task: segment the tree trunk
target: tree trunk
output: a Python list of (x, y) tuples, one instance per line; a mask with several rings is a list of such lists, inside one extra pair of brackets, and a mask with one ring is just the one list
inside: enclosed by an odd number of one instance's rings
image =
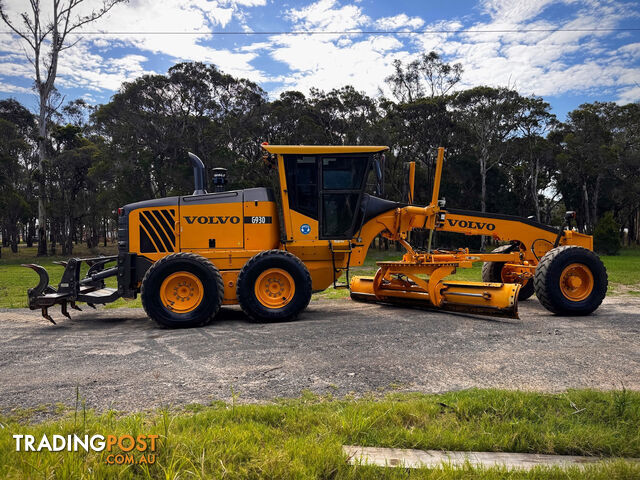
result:
[(591, 200), (593, 208), (592, 209), (592, 219), (594, 227), (598, 220), (598, 211), (597, 206), (598, 208), (599, 189), (601, 181), (601, 175), (596, 176), (596, 183)]
[[(487, 160), (488, 153), (484, 147), (481, 154), (480, 163), (481, 187), (481, 212), (486, 212), (486, 188), (487, 166), (488, 158)], [(481, 235), (480, 251), (483, 252), (485, 251), (486, 237), (483, 235)]]
[(31, 248), (33, 245), (33, 238), (35, 234), (35, 219), (31, 219), (28, 221), (27, 230), (27, 234), (26, 241), (27, 247)]
[(533, 162), (534, 166), (532, 174), (532, 178), (531, 182), (532, 188), (532, 197), (534, 205), (535, 213), (537, 221), (540, 222), (541, 218), (540, 212), (540, 208), (538, 194), (538, 185), (539, 163), (539, 159), (536, 157), (535, 161)]
[(584, 214), (585, 215), (584, 222), (585, 225), (588, 230), (591, 228), (591, 224), (589, 212), (590, 212), (589, 197), (586, 182), (583, 182), (583, 192)]
[(56, 239), (55, 224), (52, 222), (50, 226), (50, 245), (49, 254), (53, 256), (56, 255)]
[(45, 91), (41, 85), (40, 92), (39, 127), (38, 150), (38, 171), (39, 175), (38, 184), (38, 249), (37, 256), (47, 256), (46, 224), (45, 193), (45, 186), (44, 165), (46, 158), (46, 137), (47, 127), (46, 122), (47, 96), (45, 96)]
[(19, 232), (18, 225), (14, 223), (11, 227), (10, 236), (10, 244), (11, 250), (14, 254), (18, 252), (18, 248)]

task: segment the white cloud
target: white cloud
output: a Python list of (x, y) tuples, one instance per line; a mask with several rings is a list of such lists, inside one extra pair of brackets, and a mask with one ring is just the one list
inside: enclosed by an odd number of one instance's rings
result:
[(355, 5), (347, 5), (339, 7), (336, 0), (320, 0), (300, 9), (291, 9), (286, 12), (287, 18), (293, 22), (297, 29), (310, 30), (338, 31), (353, 30), (363, 25), (370, 23), (370, 18), (362, 12), (362, 8)]
[[(374, 96), (393, 69), (392, 60), (411, 61), (423, 52), (438, 51), (448, 61), (462, 63), (465, 70), (461, 88), (478, 85), (515, 86), (524, 94), (557, 95), (567, 92), (593, 92), (608, 89), (621, 99), (638, 99), (640, 48), (637, 37), (618, 33), (578, 31), (574, 30), (619, 27), (622, 21), (640, 17), (633, 3), (614, 0), (480, 0), (475, 18), (465, 16), (426, 24), (425, 19), (402, 12), (377, 18), (358, 0), (304, 0), (302, 5), (278, 11), (278, 2), (270, 2), (273, 17), (289, 23), (276, 28), (286, 30), (343, 31), (373, 28), (388, 30), (475, 30), (467, 33), (429, 33), (417, 35), (278, 35), (267, 37), (248, 37), (226, 48), (219, 46), (217, 37), (202, 33), (183, 35), (146, 35), (92, 36), (63, 54), (60, 67), (60, 85), (80, 87), (90, 91), (117, 89), (122, 82), (150, 72), (150, 60), (155, 55), (167, 56), (176, 61), (200, 61), (214, 63), (227, 73), (260, 82), (275, 82), (275, 94), (287, 88), (308, 91), (312, 86), (327, 90), (349, 84)], [(194, 32), (230, 28), (248, 31), (272, 28), (269, 17), (253, 23), (253, 8), (267, 5), (267, 0), (131, 0), (129, 4), (119, 6), (89, 29), (120, 32), (171, 31)], [(25, 60), (18, 41), (0, 37), (0, 81), (10, 76), (32, 78), (31, 67)], [(24, 0), (7, 0), (7, 6), (15, 12), (25, 10)], [(267, 73), (254, 65), (264, 59), (276, 61)], [(494, 30), (511, 30), (499, 34)]]
[(640, 101), (640, 85), (635, 84), (637, 85), (630, 87), (622, 89), (617, 99), (617, 103), (624, 104), (638, 102)]
[(557, 0), (485, 0), (483, 3), (484, 10), (491, 16), (494, 24), (515, 25), (534, 18), (540, 14), (545, 8)]
[(640, 58), (640, 41), (635, 43), (628, 44), (619, 48), (616, 52), (617, 55), (627, 56), (633, 59), (637, 59)]
[(375, 20), (375, 25), (382, 30), (398, 30), (402, 29), (405, 30), (418, 29), (424, 25), (424, 20), (419, 17), (410, 17), (403, 13), (395, 16), (385, 17)]
[(10, 84), (0, 81), (0, 92), (5, 93), (33, 93), (32, 89), (27, 88), (20, 86)]
[(313, 87), (327, 90), (353, 84), (357, 89), (375, 95), (384, 78), (393, 72), (392, 61), (399, 56), (407, 56), (408, 52), (398, 51), (403, 45), (397, 38), (386, 36), (373, 36), (341, 46), (336, 42), (314, 36), (278, 36), (271, 39), (278, 46), (270, 53), (274, 59), (286, 64), (292, 72), (281, 89), (291, 88), (306, 91)]
[[(178, 61), (199, 61), (216, 64), (228, 73), (258, 81), (263, 80), (266, 76), (249, 63), (257, 57), (255, 53), (233, 49), (215, 48), (209, 45), (213, 36), (205, 33), (196, 34), (170, 35), (122, 33), (118, 35), (91, 36), (61, 55), (59, 70), (59, 86), (80, 87), (92, 90), (117, 90), (122, 82), (150, 72), (144, 66), (150, 55), (166, 55)], [(118, 5), (102, 18), (84, 27), (84, 31), (125, 32), (160, 32), (167, 31), (188, 32), (225, 29), (235, 17), (242, 23), (247, 19), (241, 8), (265, 5), (266, 0), (191, 0), (187, 2), (177, 2), (173, 0), (131, 0), (128, 4)], [(33, 77), (33, 69), (22, 55), (21, 61), (14, 58), (0, 58), (0, 75)], [(8, 0), (5, 5), (14, 18), (28, 8), (22, 0)], [(0, 38), (0, 51), (20, 52), (18, 40), (14, 38), (8, 42)], [(132, 47), (141, 54), (113, 56), (113, 47)], [(86, 2), (79, 5), (77, 13), (82, 16), (97, 6), (95, 2)], [(48, 19), (50, 6), (48, 2), (43, 2), (43, 16)]]
[[(465, 71), (461, 88), (482, 84), (495, 86), (516, 85), (522, 94), (556, 95), (568, 92), (590, 91), (598, 87), (620, 87), (626, 84), (628, 75), (640, 77), (640, 69), (629, 62), (617, 62), (603, 38), (614, 35), (609, 32), (575, 31), (593, 29), (614, 28), (630, 14), (626, 5), (615, 1), (603, 2), (594, 2), (590, 0), (565, 0), (561, 3), (572, 4), (571, 13), (565, 18), (540, 18), (553, 2), (546, 0), (537, 1), (523, 0), (485, 0), (482, 5), (491, 18), (486, 22), (478, 22), (467, 28), (476, 31), (507, 30), (539, 30), (534, 32), (464, 33), (454, 36), (441, 44), (448, 60), (462, 62)], [(626, 55), (634, 55), (636, 50), (632, 45), (620, 52)]]
[(123, 82), (133, 80), (142, 75), (155, 72), (146, 70), (143, 65), (147, 58), (141, 55), (127, 55), (117, 58), (105, 58), (89, 50), (89, 43), (79, 43), (75, 48), (63, 52), (60, 59), (59, 76), (59, 86), (83, 88), (92, 91), (109, 90), (113, 91), (118, 90)]
[(15, 61), (12, 55), (7, 61), (0, 60), (0, 75), (8, 76), (21, 77), (29, 77), (33, 74), (33, 70), (29, 64), (25, 62), (23, 57), (23, 62)]

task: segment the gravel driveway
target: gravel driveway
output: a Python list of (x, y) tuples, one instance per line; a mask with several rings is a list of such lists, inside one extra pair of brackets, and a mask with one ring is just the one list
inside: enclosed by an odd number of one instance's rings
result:
[(230, 400), (233, 391), (240, 401), (263, 401), (281, 397), (298, 396), (303, 390), (338, 395), (395, 390), (433, 392), (479, 387), (556, 391), (577, 387), (604, 389), (622, 388), (640, 390), (640, 297), (609, 297), (595, 315), (569, 318), (552, 316), (535, 299), (520, 303), (520, 321), (356, 303), (349, 300), (315, 301), (295, 323), (250, 324), (238, 308), (223, 309), (218, 322), (204, 328), (181, 330), (162, 330), (146, 318), (142, 308), (73, 312), (73, 321), (62, 318), (56, 327), (29, 310), (0, 310), (0, 410), (56, 403), (74, 404), (76, 385), (89, 407), (133, 410), (169, 404), (206, 403), (216, 399)]

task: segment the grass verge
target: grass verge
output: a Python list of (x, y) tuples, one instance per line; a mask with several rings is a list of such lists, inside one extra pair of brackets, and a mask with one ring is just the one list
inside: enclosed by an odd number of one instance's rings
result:
[[(39, 423), (30, 423), (26, 412), (1, 419), (0, 454), (0, 476), (7, 478), (374, 478), (487, 478), (603, 478), (640, 478), (640, 464), (625, 463), (615, 457), (640, 457), (640, 392), (574, 390), (559, 394), (548, 394), (491, 390), (468, 390), (437, 395), (411, 394), (392, 394), (382, 399), (335, 399), (304, 394), (301, 398), (260, 405), (215, 402), (209, 406), (192, 405), (178, 410), (165, 408), (144, 413), (122, 414), (111, 411), (100, 415), (77, 408), (55, 419)], [(540, 468), (530, 472), (510, 472), (500, 469), (419, 470), (389, 469), (348, 465), (341, 449), (343, 444), (405, 448), (520, 452), (589, 455), (607, 458), (612, 461), (583, 469)], [(138, 464), (140, 452), (134, 454), (135, 462), (129, 465), (107, 464), (109, 452), (17, 452), (11, 434), (32, 434), (39, 440), (44, 434), (113, 435), (159, 434), (155, 463)]]
[[(36, 248), (28, 248), (21, 248), (17, 255), (4, 248), (0, 260), (0, 308), (23, 308), (27, 306), (26, 290), (37, 283), (38, 277), (33, 271), (20, 266), (21, 263), (38, 263), (48, 270), (52, 284), (56, 286), (63, 272), (63, 267), (52, 262), (66, 259), (66, 257), (56, 257), (36, 258)], [(640, 295), (640, 249), (623, 249), (619, 256), (601, 256), (609, 275), (609, 294), (623, 294)], [(394, 250), (382, 251), (371, 249), (363, 265), (350, 270), (351, 276), (373, 276), (377, 270), (376, 261), (401, 259), (402, 253)], [(481, 281), (481, 263), (476, 263), (472, 269), (459, 269), (454, 277), (458, 280)], [(331, 287), (314, 295), (313, 300), (346, 298), (349, 294), (348, 289), (335, 289)], [(110, 255), (115, 253), (115, 247), (89, 251), (83, 245), (74, 249), (74, 256), (79, 257), (96, 255), (100, 253)], [(107, 308), (130, 307), (141, 307), (140, 299), (130, 300), (121, 299), (107, 305)], [(107, 286), (116, 287), (116, 278), (110, 278), (105, 281)]]

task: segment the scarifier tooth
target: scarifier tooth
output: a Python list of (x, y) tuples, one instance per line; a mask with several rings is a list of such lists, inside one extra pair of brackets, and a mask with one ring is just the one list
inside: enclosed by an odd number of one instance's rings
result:
[(48, 311), (47, 307), (43, 307), (42, 310), (42, 315), (45, 319), (49, 320), (52, 324), (57, 325), (55, 321), (53, 319), (48, 313)]
[(82, 311), (82, 309), (78, 306), (77, 306), (75, 302), (70, 302), (70, 304), (71, 308), (78, 311)]
[(61, 304), (61, 311), (64, 316), (70, 319), (71, 319), (70, 315), (67, 309), (67, 305), (66, 302)]
[(94, 309), (97, 309), (94, 304), (90, 303), (87, 303), (88, 306)]
[(40, 295), (45, 292), (45, 290), (49, 289), (49, 277), (47, 272), (45, 268), (37, 264), (21, 264), (22, 268), (23, 267), (29, 268), (36, 272), (39, 276), (39, 282), (37, 286), (31, 289), (30, 293), (34, 293), (36, 295)]

